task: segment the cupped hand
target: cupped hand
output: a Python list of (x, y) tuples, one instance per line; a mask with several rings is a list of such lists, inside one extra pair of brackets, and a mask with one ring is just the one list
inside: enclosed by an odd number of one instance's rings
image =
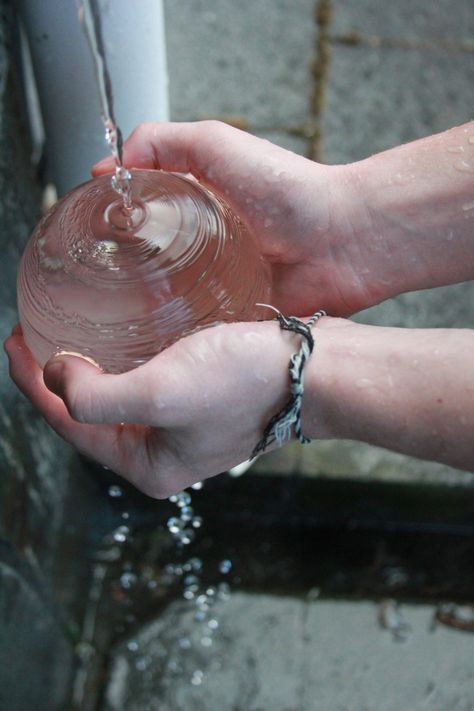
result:
[[(272, 303), (284, 313), (301, 316), (310, 314), (321, 308), (333, 315), (347, 315), (378, 301), (364, 282), (363, 275), (367, 274), (364, 245), (355, 238), (355, 231), (344, 209), (344, 197), (350, 178), (345, 166), (328, 166), (320, 165), (261, 139), (216, 121), (205, 121), (193, 123), (146, 123), (139, 126), (124, 144), (124, 164), (131, 168), (161, 169), (191, 174), (204, 185), (226, 200), (257, 237), (262, 255), (271, 266), (273, 288)], [(93, 175), (99, 175), (111, 171), (114, 165), (110, 158), (94, 166)]]
[(43, 372), (34, 360), (18, 327), (4, 345), (10, 361), (10, 374), (17, 385), (58, 433), (83, 453), (114, 470), (150, 496), (164, 498), (200, 480), (219, 473), (248, 459), (269, 419), (284, 405), (289, 396), (288, 360), (295, 347), (294, 335), (281, 331), (275, 322), (227, 324), (206, 329), (182, 339), (139, 368), (120, 375), (107, 375), (84, 358), (61, 354), (49, 360)]

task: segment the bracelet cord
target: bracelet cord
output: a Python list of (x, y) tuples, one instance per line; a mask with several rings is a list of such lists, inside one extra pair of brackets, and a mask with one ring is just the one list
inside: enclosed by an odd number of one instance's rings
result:
[(262, 439), (258, 442), (251, 454), (251, 459), (263, 452), (275, 441), (280, 446), (291, 438), (292, 427), (300, 443), (307, 443), (311, 440), (302, 433), (301, 417), (302, 399), (304, 391), (304, 368), (314, 348), (314, 338), (311, 331), (312, 326), (327, 313), (323, 310), (319, 310), (306, 322), (292, 316), (285, 316), (271, 306), (269, 307), (278, 312), (276, 317), (281, 329), (290, 331), (302, 336), (301, 348), (291, 356), (288, 367), (290, 379), (291, 397), (284, 407), (271, 418), (264, 430)]

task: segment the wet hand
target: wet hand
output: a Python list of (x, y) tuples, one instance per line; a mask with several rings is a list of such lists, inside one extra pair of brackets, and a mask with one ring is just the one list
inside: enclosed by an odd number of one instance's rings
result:
[(295, 344), (293, 335), (281, 332), (276, 322), (227, 324), (204, 330), (181, 340), (139, 368), (120, 375), (105, 374), (84, 358), (61, 354), (49, 360), (43, 372), (34, 360), (18, 327), (4, 345), (10, 361), (10, 376), (55, 430), (81, 452), (117, 472), (150, 496), (163, 498), (207, 477), (217, 474), (247, 459), (271, 416), (285, 404), (289, 394), (287, 365)]
[[(354, 242), (355, 231), (344, 211), (344, 197), (348, 175), (346, 166), (323, 166), (256, 137), (216, 121), (204, 121), (195, 123), (146, 123), (138, 127), (124, 145), (124, 164), (128, 167), (155, 169), (188, 173), (227, 202), (257, 237), (263, 257), (270, 264), (273, 284), (272, 304), (286, 314), (308, 315), (322, 308), (334, 316), (352, 313), (374, 302), (361, 276), (367, 273), (363, 244), (359, 241)], [(94, 176), (113, 170), (112, 160), (107, 159), (93, 167)]]

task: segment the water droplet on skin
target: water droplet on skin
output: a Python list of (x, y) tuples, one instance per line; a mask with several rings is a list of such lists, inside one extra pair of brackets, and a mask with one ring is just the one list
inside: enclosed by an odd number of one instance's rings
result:
[(466, 161), (464, 160), (460, 160), (455, 163), (453, 167), (457, 170), (461, 172), (468, 173), (473, 173), (474, 169), (472, 165)]
[(264, 227), (267, 228), (271, 227), (273, 224), (273, 219), (269, 218), (266, 218), (264, 221)]
[(464, 147), (462, 146), (448, 146), (446, 150), (450, 153), (455, 154), (462, 154), (464, 151)]
[(361, 378), (357, 380), (356, 380), (355, 384), (357, 388), (366, 388), (371, 386), (372, 385), (372, 381), (366, 378)]
[(108, 489), (108, 495), (112, 498), (118, 498), (122, 496), (123, 495), (123, 491), (121, 487), (117, 485), (111, 485)]
[(412, 174), (399, 172), (394, 175), (392, 179), (393, 183), (397, 185), (405, 185), (412, 180), (413, 176)]
[(474, 144), (474, 135), (470, 135), (468, 139), (468, 143), (472, 145)]
[(453, 230), (451, 230), (448, 232), (447, 239), (448, 241), (452, 241), (454, 237), (454, 233)]
[(474, 201), (470, 201), (472, 202), (466, 203), (462, 206), (462, 210), (465, 211), (473, 210), (474, 208)]
[(197, 482), (190, 487), (194, 490), (201, 490), (203, 487), (203, 482)]

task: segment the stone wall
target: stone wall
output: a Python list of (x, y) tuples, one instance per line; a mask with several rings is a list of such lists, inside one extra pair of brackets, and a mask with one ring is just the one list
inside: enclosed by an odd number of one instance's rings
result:
[[(77, 603), (87, 586), (87, 566), (80, 548), (86, 549), (87, 527), (94, 510), (93, 484), (78, 460), (67, 445), (59, 440), (9, 380), (6, 357), (0, 356), (0, 710), (5, 711), (54, 711), (71, 708), (68, 702), (74, 666), (74, 643), (80, 635), (81, 605)], [(4, 340), (17, 320), (15, 286), (17, 266), (22, 249), (38, 216), (41, 193), (40, 186), (30, 161), (30, 147), (23, 112), (24, 105), (18, 71), (13, 58), (17, 53), (18, 42), (12, 4), (2, 0), (0, 4), (0, 301), (0, 337)]]

